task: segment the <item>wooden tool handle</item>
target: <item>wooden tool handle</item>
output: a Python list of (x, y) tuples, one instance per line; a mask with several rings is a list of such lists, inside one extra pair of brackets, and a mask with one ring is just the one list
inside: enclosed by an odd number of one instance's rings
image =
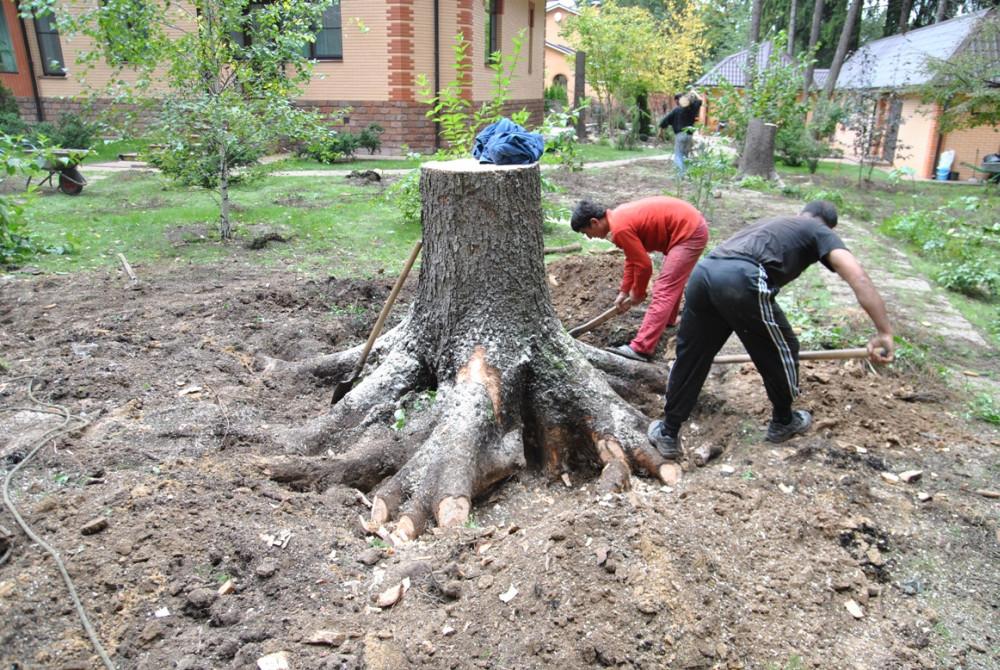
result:
[(613, 306), (587, 322), (570, 330), (569, 335), (575, 338), (590, 331), (608, 321), (618, 314), (618, 306)]
[[(799, 353), (798, 360), (834, 360), (857, 359), (868, 358), (869, 354), (867, 348), (852, 348), (850, 349), (824, 350), (812, 351), (803, 351)], [(751, 362), (751, 357), (747, 354), (739, 354), (737, 355), (729, 355), (717, 356), (713, 361), (714, 364), (731, 364)]]
[(417, 240), (401, 273), (398, 277), (381, 311), (365, 345), (360, 359), (354, 370), (354, 379), (358, 376), (363, 369), (374, 343), (378, 337), (396, 299), (406, 279), (422, 248), (422, 240)]

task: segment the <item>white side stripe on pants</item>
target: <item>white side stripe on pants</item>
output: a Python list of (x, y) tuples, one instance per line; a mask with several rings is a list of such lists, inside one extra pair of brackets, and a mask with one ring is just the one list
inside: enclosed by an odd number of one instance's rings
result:
[(767, 284), (767, 275), (763, 266), (758, 266), (759, 270), (758, 279), (758, 299), (761, 317), (775, 346), (779, 353), (792, 399), (796, 398), (799, 393), (795, 361), (790, 348), (781, 331), (774, 317), (773, 310), (770, 303), (770, 289)]

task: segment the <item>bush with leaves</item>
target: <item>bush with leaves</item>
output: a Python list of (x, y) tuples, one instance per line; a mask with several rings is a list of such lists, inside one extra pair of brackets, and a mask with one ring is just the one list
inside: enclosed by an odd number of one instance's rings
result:
[(383, 127), (376, 123), (370, 123), (359, 135), (359, 146), (365, 149), (372, 155), (381, 149), (381, 136), (384, 131)]
[[(1000, 253), (1000, 224), (993, 222), (981, 226), (970, 213), (979, 208), (979, 199), (968, 200), (958, 199), (935, 210), (914, 210), (890, 218), (880, 226), (882, 231), (911, 243), (921, 255), (938, 264), (934, 279), (947, 289), (980, 299), (994, 300), (1000, 295)], [(955, 216), (956, 209), (962, 214)]]
[[(35, 186), (14, 193), (0, 195), (0, 267), (16, 267), (38, 253), (69, 253), (72, 249), (68, 243), (60, 246), (43, 247), (31, 239), (29, 228), (28, 208), (35, 194)], [(56, 156), (52, 147), (44, 146), (32, 153), (26, 153), (22, 137), (0, 134), (0, 181), (10, 178), (22, 179), (39, 175), (46, 164), (53, 164), (74, 159), (74, 156)]]
[(560, 84), (553, 84), (545, 88), (543, 93), (544, 99), (547, 103), (557, 103), (563, 107), (567, 107), (569, 103), (567, 87)]
[[(460, 32), (456, 35), (453, 50), (455, 78), (443, 87), (436, 96), (426, 75), (420, 74), (417, 78), (417, 87), (420, 101), (431, 106), (425, 116), (440, 125), (440, 135), (447, 145), (441, 153), (448, 156), (461, 156), (470, 153), (476, 136), (484, 127), (502, 118), (504, 105), (511, 99), (511, 89), (513, 74), (520, 56), (524, 30), (512, 39), (513, 47), (510, 54), (494, 53), (488, 66), (493, 72), (492, 96), (477, 106), (463, 94), (466, 83), (471, 80), (472, 57), (468, 55), (471, 45)], [(523, 109), (511, 115), (511, 120), (523, 126), (530, 116), (529, 110)]]

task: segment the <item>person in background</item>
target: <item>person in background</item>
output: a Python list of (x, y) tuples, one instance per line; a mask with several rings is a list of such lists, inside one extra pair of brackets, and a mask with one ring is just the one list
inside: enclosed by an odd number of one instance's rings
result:
[(644, 300), (653, 268), (649, 252), (659, 251), (664, 254), (661, 270), (654, 282), (651, 301), (636, 337), (629, 343), (610, 349), (613, 353), (636, 360), (649, 361), (665, 329), (675, 323), (684, 286), (708, 241), (708, 228), (704, 217), (694, 206), (677, 198), (658, 196), (633, 201), (612, 209), (588, 200), (582, 200), (576, 206), (571, 219), (572, 229), (591, 238), (608, 238), (625, 252), (624, 275), (614, 304), (623, 312)]
[(700, 96), (694, 91), (684, 94), (674, 95), (676, 106), (659, 121), (660, 137), (665, 129), (669, 127), (673, 130), (675, 138), (674, 143), (674, 161), (679, 178), (685, 175), (685, 158), (690, 153), (693, 143), (693, 136), (698, 119), (702, 103)]
[(693, 410), (716, 354), (735, 331), (762, 378), (773, 412), (765, 437), (769, 442), (780, 443), (807, 431), (813, 419), (808, 411), (791, 409), (798, 392), (798, 340), (775, 299), (780, 289), (798, 277), (809, 266), (818, 261), (837, 274), (851, 287), (857, 300), (873, 322), (877, 334), (867, 343), (870, 361), (885, 364), (893, 359), (894, 342), (885, 304), (870, 278), (836, 233), (837, 210), (829, 201), (810, 201), (799, 215), (764, 219), (745, 228), (709, 252), (692, 273), (685, 295), (685, 307), (677, 337), (676, 357), (667, 385), (663, 419), (651, 422), (648, 431), (649, 440), (666, 459), (678, 459), (681, 454), (679, 431)]

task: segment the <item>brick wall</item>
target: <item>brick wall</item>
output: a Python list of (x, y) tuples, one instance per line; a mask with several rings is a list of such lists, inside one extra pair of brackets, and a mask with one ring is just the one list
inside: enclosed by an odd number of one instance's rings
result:
[(941, 151), (955, 150), (955, 158), (953, 163), (952, 170), (958, 172), (960, 181), (975, 176), (983, 177), (981, 173), (977, 175), (968, 167), (961, 163), (968, 163), (978, 166), (985, 155), (1000, 152), (1000, 133), (995, 128), (987, 126), (980, 127), (952, 132), (945, 135), (942, 142)]
[[(431, 154), (435, 149), (435, 127), (433, 122), (425, 117), (427, 106), (417, 102), (401, 101), (309, 101), (301, 105), (328, 115), (348, 107), (352, 108), (344, 128), (356, 134), (373, 122), (377, 123), (385, 129), (382, 137), (383, 151), (396, 154), (404, 144), (412, 150)], [(46, 120), (55, 122), (63, 112), (84, 113), (84, 107), (79, 101), (66, 98), (50, 98), (42, 100)], [(540, 124), (544, 115), (544, 101), (540, 99), (509, 101), (504, 107), (504, 114), (507, 115), (526, 107), (531, 113), (529, 125), (534, 126)], [(36, 122), (35, 106), (32, 98), (17, 98), (22, 118), (31, 123)], [(152, 118), (153, 110), (145, 109), (139, 112), (138, 128), (147, 127)], [(99, 101), (91, 107), (91, 111), (103, 111), (110, 105), (110, 101)]]
[[(433, 154), (435, 150), (435, 127), (433, 122), (425, 117), (427, 106), (416, 102), (397, 101), (389, 102), (311, 101), (303, 106), (327, 114), (332, 114), (347, 107), (351, 108), (343, 128), (356, 134), (373, 122), (383, 126), (382, 144), (384, 153), (397, 153), (404, 143), (410, 150)], [(542, 122), (544, 115), (544, 101), (540, 99), (509, 101), (504, 105), (503, 112), (507, 116), (525, 107), (531, 114), (528, 126), (536, 126)]]
[[(108, 110), (112, 105), (111, 100), (96, 100), (85, 105), (78, 100), (71, 98), (52, 98), (41, 98), (44, 120), (50, 122), (57, 122), (62, 114), (69, 113), (79, 114), (87, 118), (91, 118)], [(30, 97), (16, 97), (21, 117), (30, 124), (37, 123), (37, 109), (34, 99)], [(155, 110), (147, 107), (143, 108), (133, 107), (132, 109), (137, 116), (136, 126), (140, 131), (148, 126), (152, 120)], [(126, 106), (118, 105), (117, 110), (126, 111)]]

